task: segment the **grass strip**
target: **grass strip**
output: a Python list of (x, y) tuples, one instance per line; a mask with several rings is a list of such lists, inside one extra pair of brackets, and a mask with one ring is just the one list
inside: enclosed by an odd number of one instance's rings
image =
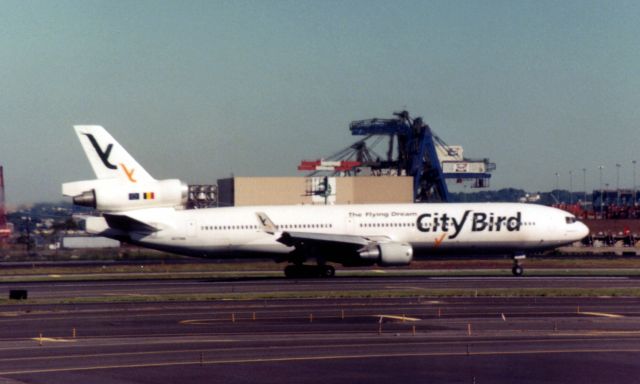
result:
[(83, 297), (52, 299), (30, 299), (22, 301), (13, 301), (6, 299), (0, 299), (0, 305), (41, 305), (64, 304), (115, 303), (185, 302), (228, 301), (274, 300), (281, 299), (337, 299), (400, 298), (426, 298), (467, 297), (502, 297), (506, 298), (521, 297), (640, 297), (640, 288), (518, 288), (514, 289), (506, 288), (470, 289), (431, 289), (423, 291), (409, 290), (383, 290), (371, 291), (365, 290), (343, 291), (299, 291), (277, 292), (237, 293), (203, 294), (127, 295), (103, 297)]
[[(63, 281), (98, 281), (121, 280), (165, 280), (198, 279), (224, 280), (243, 279), (285, 278), (282, 271), (210, 271), (158, 272), (146, 271), (90, 273), (73, 273), (69, 270), (64, 273), (48, 273), (21, 275), (10, 275), (0, 276), (0, 283), (18, 283)], [(344, 269), (337, 272), (337, 278), (354, 277), (488, 277), (512, 277), (511, 269), (427, 269), (423, 270), (409, 269), (364, 270), (354, 269)], [(640, 276), (640, 269), (618, 268), (598, 269), (577, 268), (539, 269), (527, 268), (522, 279), (532, 276), (542, 277), (546, 276), (557, 277), (565, 276), (608, 277)]]
[[(1, 276), (52, 275), (75, 274), (103, 274), (136, 273), (142, 275), (149, 273), (162, 273), (166, 274), (200, 272), (224, 273), (245, 272), (270, 272), (282, 274), (282, 270), (286, 264), (278, 264), (271, 261), (263, 262), (225, 262), (213, 261), (205, 262), (172, 264), (168, 263), (120, 264), (80, 265), (65, 265), (63, 261), (58, 265), (39, 265), (35, 263), (31, 265), (5, 267), (0, 263)], [(602, 269), (606, 270), (619, 269), (640, 270), (640, 258), (609, 258), (593, 259), (573, 257), (536, 258), (532, 257), (526, 259), (524, 264), (526, 271), (537, 269)], [(510, 270), (513, 262), (510, 258), (500, 259), (454, 259), (416, 260), (408, 267), (394, 268), (384, 268), (388, 272), (418, 270), (422, 271), (463, 270)], [(363, 270), (338, 267), (339, 273), (346, 273)], [(371, 267), (368, 271), (377, 270)]]

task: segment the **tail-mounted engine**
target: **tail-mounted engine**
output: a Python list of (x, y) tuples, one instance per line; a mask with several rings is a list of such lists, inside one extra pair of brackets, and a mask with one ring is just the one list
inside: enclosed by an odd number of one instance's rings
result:
[(103, 179), (97, 179), (63, 184), (63, 195), (72, 197), (74, 204), (93, 208), (103, 212), (131, 210), (145, 208), (169, 207), (182, 208), (186, 207), (189, 195), (189, 189), (188, 185), (176, 179), (160, 180), (134, 184), (130, 183), (123, 183), (117, 180)]

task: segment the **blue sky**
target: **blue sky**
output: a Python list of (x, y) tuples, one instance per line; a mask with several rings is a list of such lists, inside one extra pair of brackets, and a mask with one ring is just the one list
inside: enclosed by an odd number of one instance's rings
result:
[(391, 112), (407, 108), (414, 116), (421, 116), (449, 144), (462, 144), (468, 157), (488, 157), (497, 164), (490, 187), (517, 187), (533, 192), (554, 189), (558, 171), (561, 188), (569, 188), (569, 170), (574, 172), (573, 187), (582, 189), (582, 169), (587, 168), (587, 189), (598, 188), (598, 165), (605, 165), (604, 182), (615, 186), (615, 163), (622, 163), (620, 185), (632, 187), (632, 160), (639, 159), (640, 138), (640, 3), (635, 1), (220, 1), (82, 1), (2, 1), (0, 18), (0, 162), (4, 167), (8, 204), (61, 200), (60, 183), (93, 177), (72, 128), (74, 124), (103, 124), (156, 178), (180, 178), (188, 182), (209, 183), (232, 174), (246, 176), (295, 175), (298, 161), (329, 155), (355, 141), (347, 129), (351, 120), (391, 116)]

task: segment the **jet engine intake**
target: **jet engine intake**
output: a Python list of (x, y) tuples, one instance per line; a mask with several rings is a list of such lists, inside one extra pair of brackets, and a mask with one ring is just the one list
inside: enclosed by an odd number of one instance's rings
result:
[(404, 243), (391, 242), (387, 243), (379, 243), (374, 245), (359, 252), (361, 258), (363, 259), (372, 261), (381, 266), (401, 266), (410, 264), (413, 257), (413, 249), (410, 244)]

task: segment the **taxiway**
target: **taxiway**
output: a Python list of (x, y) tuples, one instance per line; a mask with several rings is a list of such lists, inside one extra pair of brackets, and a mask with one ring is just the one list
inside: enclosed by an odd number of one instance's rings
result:
[[(33, 300), (82, 296), (92, 302), (77, 304), (17, 304), (0, 306), (0, 377), (13, 382), (44, 383), (181, 383), (185, 382), (266, 383), (298, 382), (315, 383), (458, 382), (462, 383), (615, 382), (634, 382), (640, 375), (640, 299), (612, 297), (518, 298), (477, 297), (429, 297), (428, 290), (440, 287), (487, 287), (513, 289), (523, 286), (594, 287), (637, 287), (638, 280), (631, 278), (383, 278), (286, 281), (282, 279), (227, 281), (186, 280), (41, 283), (24, 284)], [(127, 303), (101, 302), (100, 298), (169, 293), (298, 291), (415, 289), (415, 297), (389, 298), (329, 298), (138, 302)], [(0, 289), (7, 290), (16, 286), (3, 284)]]

